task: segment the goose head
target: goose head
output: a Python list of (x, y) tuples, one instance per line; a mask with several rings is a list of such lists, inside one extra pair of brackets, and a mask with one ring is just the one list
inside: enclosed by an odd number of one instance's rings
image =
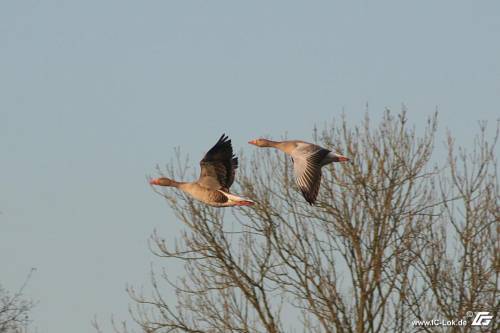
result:
[(261, 138), (253, 140), (252, 140), (247, 143), (260, 147), (274, 147), (276, 142), (269, 140)]
[(178, 183), (177, 182), (171, 179), (164, 177), (159, 178), (151, 179), (149, 183), (152, 185), (165, 186), (174, 186)]

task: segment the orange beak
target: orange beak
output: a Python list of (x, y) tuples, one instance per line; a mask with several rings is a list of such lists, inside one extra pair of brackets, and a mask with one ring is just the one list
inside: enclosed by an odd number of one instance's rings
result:
[(249, 144), (256, 145), (256, 140), (252, 140), (248, 142)]
[(149, 182), (150, 185), (159, 185), (158, 183), (158, 179), (151, 179)]
[(337, 155), (337, 156), (339, 160), (339, 162), (345, 162), (350, 161), (350, 158), (340, 155)]

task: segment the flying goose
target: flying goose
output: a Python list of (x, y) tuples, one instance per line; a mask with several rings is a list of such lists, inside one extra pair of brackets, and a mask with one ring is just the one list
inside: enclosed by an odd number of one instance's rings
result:
[(314, 144), (298, 140), (279, 141), (275, 141), (264, 139), (257, 139), (248, 142), (251, 144), (261, 147), (272, 147), (278, 149), (291, 156), (293, 163), (296, 182), (307, 202), (312, 205), (315, 203), (319, 190), (321, 179), (321, 167), (332, 162), (342, 162), (349, 161), (349, 158)]
[(254, 205), (253, 201), (229, 193), (229, 189), (234, 180), (236, 170), (238, 166), (238, 158), (234, 156), (230, 138), (223, 134), (217, 142), (206, 154), (200, 162), (201, 170), (200, 176), (198, 180), (194, 182), (179, 182), (165, 177), (153, 179), (149, 182), (152, 185), (175, 187), (188, 194), (192, 197), (208, 205), (217, 207), (240, 206), (247, 206)]

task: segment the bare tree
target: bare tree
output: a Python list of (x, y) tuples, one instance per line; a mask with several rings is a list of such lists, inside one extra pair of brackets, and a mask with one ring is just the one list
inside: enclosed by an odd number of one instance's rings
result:
[[(470, 331), (472, 326), (413, 326), (412, 321), (433, 319), (456, 320), (478, 311), (499, 312), (499, 191), (495, 149), (499, 132), (489, 144), (484, 123), (469, 155), (461, 147), (457, 154), (451, 134), (448, 138), (448, 159), (441, 167), (432, 164), (438, 115), (430, 116), (424, 130), (418, 132), (409, 125), (404, 111), (395, 116), (387, 111), (380, 122), (374, 126), (368, 116), (359, 126), (349, 127), (345, 118), (314, 133), (314, 139), (326, 147), (333, 147), (352, 159), (352, 163), (325, 167), (319, 197), (316, 206), (309, 206), (303, 199), (294, 181), (291, 161), (282, 153), (271, 150), (258, 150), (248, 159), (243, 159), (237, 176), (239, 192), (259, 203), (252, 208), (224, 210), (204, 206), (177, 192), (168, 190), (161, 193), (186, 228), (174, 246), (169, 246), (156, 231), (151, 238), (151, 249), (158, 257), (183, 261), (186, 272), (185, 276), (172, 281), (169, 272), (152, 273), (153, 295), (147, 295), (130, 287), (128, 292), (136, 305), (132, 312), (135, 321), (143, 332), (356, 332)], [(166, 169), (167, 176), (183, 178), (187, 165), (178, 151), (178, 160)], [(166, 300), (163, 291), (167, 285), (176, 291), (176, 301)], [(499, 329), (495, 319), (485, 330)], [(116, 331), (128, 331), (125, 325)]]
[(33, 271), (32, 270), (20, 288), (15, 292), (11, 294), (0, 286), (0, 333), (18, 333), (25, 332), (30, 321), (29, 314), (34, 305), (34, 302), (24, 297), (24, 290), (30, 278)]
[(443, 203), (440, 207), (440, 214), (428, 224), (426, 236), (416, 248), (419, 254), (415, 266), (425, 288), (410, 287), (413, 302), (427, 304), (427, 308), (417, 313), (418, 318), (435, 316), (436, 312), (446, 318), (470, 317), (473, 311), (487, 311), (494, 315), (494, 322), (483, 330), (489, 332), (499, 331), (500, 297), (499, 293), (500, 279), (500, 222), (498, 170), (495, 154), (495, 149), (499, 134), (498, 125), (493, 143), (489, 143), (486, 136), (486, 123), (480, 123), (480, 134), (474, 138), (470, 154), (462, 147), (456, 152), (454, 140), (449, 133), (447, 142), (448, 156), (447, 170), (439, 176), (439, 194)]

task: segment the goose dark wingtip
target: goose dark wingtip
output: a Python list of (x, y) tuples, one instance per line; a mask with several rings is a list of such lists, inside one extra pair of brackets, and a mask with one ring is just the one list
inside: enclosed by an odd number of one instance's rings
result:
[(228, 136), (224, 133), (223, 133), (218, 140), (216, 144), (223, 144), (227, 142), (230, 142), (231, 141)]
[(312, 194), (304, 190), (301, 190), (303, 197), (309, 205), (313, 206), (315, 204), (316, 198), (314, 197), (313, 199)]
[(227, 137), (224, 132), (220, 137), (216, 144), (219, 144), (224, 142), (227, 138)]

